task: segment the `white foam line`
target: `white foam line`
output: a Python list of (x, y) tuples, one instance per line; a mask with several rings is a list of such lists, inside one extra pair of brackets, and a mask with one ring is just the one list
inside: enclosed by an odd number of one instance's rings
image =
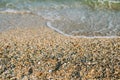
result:
[(66, 34), (63, 32), (59, 30), (52, 26), (51, 27), (51, 23), (49, 22), (47, 22), (47, 26), (52, 29), (58, 32), (63, 35), (67, 36), (71, 36), (67, 34)]
[(52, 26), (50, 22), (47, 22), (47, 26), (52, 29), (65, 36), (73, 38), (120, 38), (120, 36), (94, 36), (90, 37), (86, 36), (77, 36), (69, 35), (63, 32), (56, 28)]
[(19, 11), (12, 9), (6, 9), (8, 10), (0, 11), (0, 13), (4, 14), (2, 13), (7, 13), (20, 14), (31, 14), (33, 12), (29, 11)]

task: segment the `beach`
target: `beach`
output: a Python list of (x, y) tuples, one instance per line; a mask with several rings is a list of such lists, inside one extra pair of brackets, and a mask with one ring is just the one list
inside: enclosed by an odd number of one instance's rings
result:
[(0, 33), (0, 80), (119, 80), (120, 78), (120, 38), (75, 38), (65, 36), (49, 28), (44, 26), (39, 26), (41, 27), (16, 28), (10, 29)]
[(120, 80), (120, 0), (0, 0), (0, 80)]

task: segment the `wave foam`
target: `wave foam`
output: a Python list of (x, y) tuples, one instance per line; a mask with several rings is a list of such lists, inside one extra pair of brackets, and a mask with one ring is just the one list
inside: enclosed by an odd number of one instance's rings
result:
[(75, 36), (67, 34), (56, 28), (52, 26), (50, 22), (47, 22), (46, 25), (50, 28), (63, 35), (68, 37), (77, 38), (120, 38), (120, 36)]
[(20, 11), (12, 9), (5, 9), (7, 10), (0, 11), (0, 13), (5, 14), (3, 13), (7, 13), (20, 14), (32, 14), (32, 12), (31, 11), (23, 10)]

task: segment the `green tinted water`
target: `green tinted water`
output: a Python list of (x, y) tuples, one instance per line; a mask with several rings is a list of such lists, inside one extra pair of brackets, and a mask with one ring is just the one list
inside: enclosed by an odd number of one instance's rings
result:
[(67, 4), (71, 6), (74, 5), (78, 6), (82, 4), (85, 5), (87, 5), (93, 8), (104, 8), (109, 9), (120, 10), (120, 1), (118, 0), (0, 0), (0, 7), (3, 8), (7, 8), (5, 7), (10, 8), (18, 8), (22, 7), (20, 8), (24, 7), (28, 7), (29, 4), (31, 6), (36, 4), (36, 6), (39, 2), (39, 4), (44, 3), (48, 3), (55, 2), (65, 4)]

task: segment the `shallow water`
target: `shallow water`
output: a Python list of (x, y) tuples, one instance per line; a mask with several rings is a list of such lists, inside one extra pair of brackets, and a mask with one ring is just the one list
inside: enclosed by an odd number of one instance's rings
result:
[(108, 0), (110, 1), (104, 0), (68, 0), (44, 0), (0, 0), (0, 31), (3, 31), (10, 28), (19, 27), (27, 27), (32, 26), (34, 27), (44, 25), (49, 27), (64, 35), (81, 36), (91, 37), (100, 36), (104, 36), (108, 37), (115, 36), (120, 36), (120, 4), (119, 6), (120, 2), (119, 0), (112, 1), (114, 0)]

